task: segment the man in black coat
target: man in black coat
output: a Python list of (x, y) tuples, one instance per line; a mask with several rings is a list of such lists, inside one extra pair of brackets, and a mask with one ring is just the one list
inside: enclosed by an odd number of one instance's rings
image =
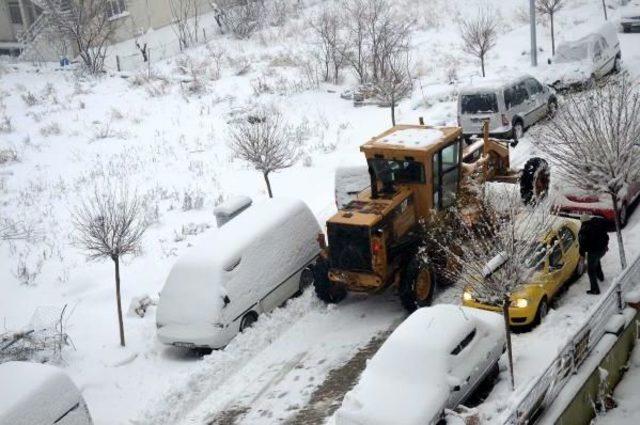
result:
[(586, 256), (587, 264), (587, 269), (591, 288), (586, 293), (596, 295), (600, 293), (598, 280), (604, 281), (604, 277), (601, 265), (601, 259), (608, 250), (609, 237), (607, 233), (608, 224), (603, 218), (584, 215), (581, 218), (581, 226), (578, 237), (581, 260)]

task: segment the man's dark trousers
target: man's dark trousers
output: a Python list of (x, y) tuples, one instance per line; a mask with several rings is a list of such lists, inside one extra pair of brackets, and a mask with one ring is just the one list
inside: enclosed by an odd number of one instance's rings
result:
[(604, 255), (606, 251), (597, 251), (593, 252), (587, 252), (587, 268), (591, 289), (590, 287), (591, 292), (600, 293), (598, 282), (599, 277), (602, 281), (604, 277), (601, 266), (601, 259)]

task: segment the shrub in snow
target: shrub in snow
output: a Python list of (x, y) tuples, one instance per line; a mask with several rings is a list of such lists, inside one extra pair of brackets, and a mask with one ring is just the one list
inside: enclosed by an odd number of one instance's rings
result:
[(20, 95), (26, 106), (30, 107), (35, 105), (39, 103), (39, 100), (32, 92), (28, 91), (27, 92)]
[(41, 127), (39, 131), (42, 136), (47, 137), (54, 135), (58, 135), (61, 134), (61, 130), (59, 125), (57, 122), (53, 122)]
[(14, 149), (1, 149), (0, 152), (0, 165), (18, 161), (19, 157), (17, 151)]
[(129, 316), (133, 316), (144, 317), (149, 307), (157, 305), (157, 300), (153, 299), (148, 295), (144, 295), (139, 297), (134, 297), (131, 302), (129, 307), (128, 314)]
[(265, 12), (264, 2), (255, 0), (242, 1), (234, 0), (220, 0), (219, 5), (223, 11), (222, 20), (225, 29), (231, 32), (236, 37), (241, 39), (250, 37), (256, 31), (261, 28), (264, 22)]
[[(9, 116), (2, 113), (0, 116), (0, 133), (11, 133), (13, 130), (11, 119)], [(1, 109), (0, 112), (4, 112)]]
[(250, 163), (254, 168), (262, 173), (266, 184), (269, 196), (273, 197), (269, 176), (273, 172), (293, 166), (297, 160), (299, 155), (298, 147), (290, 136), (289, 127), (285, 124), (279, 111), (263, 109), (257, 112), (258, 118), (257, 122), (242, 121), (234, 123), (231, 128), (230, 137), (230, 146), (236, 156), (241, 159)]
[(29, 323), (23, 329), (16, 331), (10, 331), (0, 334), (0, 363), (11, 361), (25, 361), (59, 363), (63, 360), (62, 355), (65, 348), (73, 345), (69, 336), (66, 332), (66, 326), (69, 316), (66, 305), (62, 308), (50, 306), (41, 306), (35, 310)]

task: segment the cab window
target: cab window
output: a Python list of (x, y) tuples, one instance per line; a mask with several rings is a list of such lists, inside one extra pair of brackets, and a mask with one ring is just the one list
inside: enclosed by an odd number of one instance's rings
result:
[(451, 206), (455, 203), (459, 182), (460, 140), (458, 140), (453, 143), (445, 147), (440, 151), (434, 154), (433, 159), (433, 176), (434, 186), (433, 193), (434, 208), (439, 209), (447, 208)]
[(569, 250), (574, 243), (576, 239), (575, 234), (567, 227), (562, 227), (559, 232), (560, 240), (562, 247), (562, 248), (565, 252)]
[(398, 160), (379, 158), (369, 159), (369, 164), (374, 170), (376, 175), (382, 182), (401, 183), (425, 183), (425, 175), (422, 163), (412, 160)]
[(560, 243), (556, 237), (551, 242), (549, 246), (550, 251), (549, 258), (549, 264), (550, 268), (556, 269), (562, 267), (563, 265), (562, 259), (563, 253)]
[(540, 83), (534, 79), (530, 78), (528, 79), (527, 79), (525, 83), (527, 88), (529, 92), (532, 96), (536, 95), (542, 92), (544, 90), (543, 89)]

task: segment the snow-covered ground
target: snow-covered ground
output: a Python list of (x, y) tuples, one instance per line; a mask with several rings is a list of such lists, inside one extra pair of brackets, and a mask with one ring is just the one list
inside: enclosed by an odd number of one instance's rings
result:
[(614, 392), (613, 396), (618, 405), (615, 409), (609, 411), (605, 414), (600, 415), (594, 420), (594, 424), (601, 425), (634, 425), (640, 422), (640, 406), (638, 403), (638, 394), (640, 394), (640, 348), (636, 346), (629, 360), (629, 368), (616, 388)]
[[(0, 244), (0, 320), (8, 331), (23, 328), (38, 305), (69, 306), (71, 313), (67, 329), (75, 347), (64, 352), (64, 366), (79, 385), (97, 424), (199, 422), (235, 408), (239, 422), (269, 424), (289, 417), (299, 410), (326, 376), (370, 342), (398, 324), (404, 314), (392, 293), (377, 297), (351, 297), (334, 308), (316, 301), (311, 290), (274, 312), (222, 350), (203, 357), (178, 349), (165, 347), (157, 341), (153, 307), (144, 318), (125, 316), (126, 348), (119, 348), (114, 294), (113, 265), (108, 261), (90, 263), (74, 245), (69, 213), (95, 186), (123, 180), (145, 198), (148, 216), (155, 222), (145, 237), (141, 254), (126, 259), (122, 269), (124, 310), (134, 298), (146, 294), (156, 298), (176, 257), (200, 238), (203, 230), (216, 231), (212, 209), (223, 199), (239, 194), (259, 199), (267, 196), (261, 175), (233, 158), (227, 146), (229, 121), (258, 105), (275, 105), (294, 128), (304, 156), (296, 166), (271, 176), (274, 194), (305, 200), (322, 224), (334, 211), (333, 173), (337, 165), (358, 152), (358, 146), (390, 125), (389, 110), (373, 106), (355, 108), (337, 95), (354, 81), (345, 70), (346, 84), (315, 87), (303, 75), (301, 63), (311, 38), (302, 16), (279, 28), (271, 28), (244, 42), (220, 36), (182, 56), (152, 65), (155, 77), (148, 81), (134, 72), (128, 79), (112, 73), (98, 79), (78, 77), (69, 71), (0, 62), (0, 115), (10, 118), (10, 131), (0, 132), (0, 149), (15, 151), (16, 159), (0, 164), (0, 215), (33, 225), (38, 234), (32, 241)], [(457, 25), (447, 17), (473, 12), (470, 0), (403, 0), (403, 10), (417, 19), (412, 44), (418, 82), (410, 99), (401, 102), (396, 112), (399, 122), (417, 123), (419, 115), (435, 125), (456, 122), (455, 94), (458, 87), (478, 78), (479, 65), (461, 51)], [(522, 389), (554, 355), (584, 316), (594, 299), (584, 294), (587, 286), (584, 277), (565, 293), (542, 325), (532, 332), (515, 336), (516, 385)], [(539, 24), (538, 35), (542, 51), (538, 70), (529, 67), (529, 28), (521, 17), (528, 1), (490, 1), (500, 8), (502, 22), (498, 44), (489, 54), (487, 72), (492, 78), (519, 72), (544, 73), (550, 49), (547, 25)], [(571, 0), (555, 19), (559, 40), (574, 38), (603, 22), (600, 2)], [(493, 424), (514, 396), (503, 378), (480, 409), (484, 419)], [(634, 76), (640, 75), (640, 34), (619, 34), (626, 69)], [(639, 254), (640, 215), (635, 214), (625, 232), (630, 259)], [(527, 136), (512, 152), (515, 168), (535, 152), (535, 141)], [(608, 284), (619, 271), (614, 237), (603, 264)], [(200, 86), (187, 82), (179, 67), (204, 67)], [(213, 78), (211, 51), (223, 48), (220, 77)], [(439, 302), (458, 302), (454, 290), (439, 297)], [(455, 68), (459, 83), (446, 84), (449, 69)], [(319, 6), (304, 8), (302, 15), (311, 16)]]

